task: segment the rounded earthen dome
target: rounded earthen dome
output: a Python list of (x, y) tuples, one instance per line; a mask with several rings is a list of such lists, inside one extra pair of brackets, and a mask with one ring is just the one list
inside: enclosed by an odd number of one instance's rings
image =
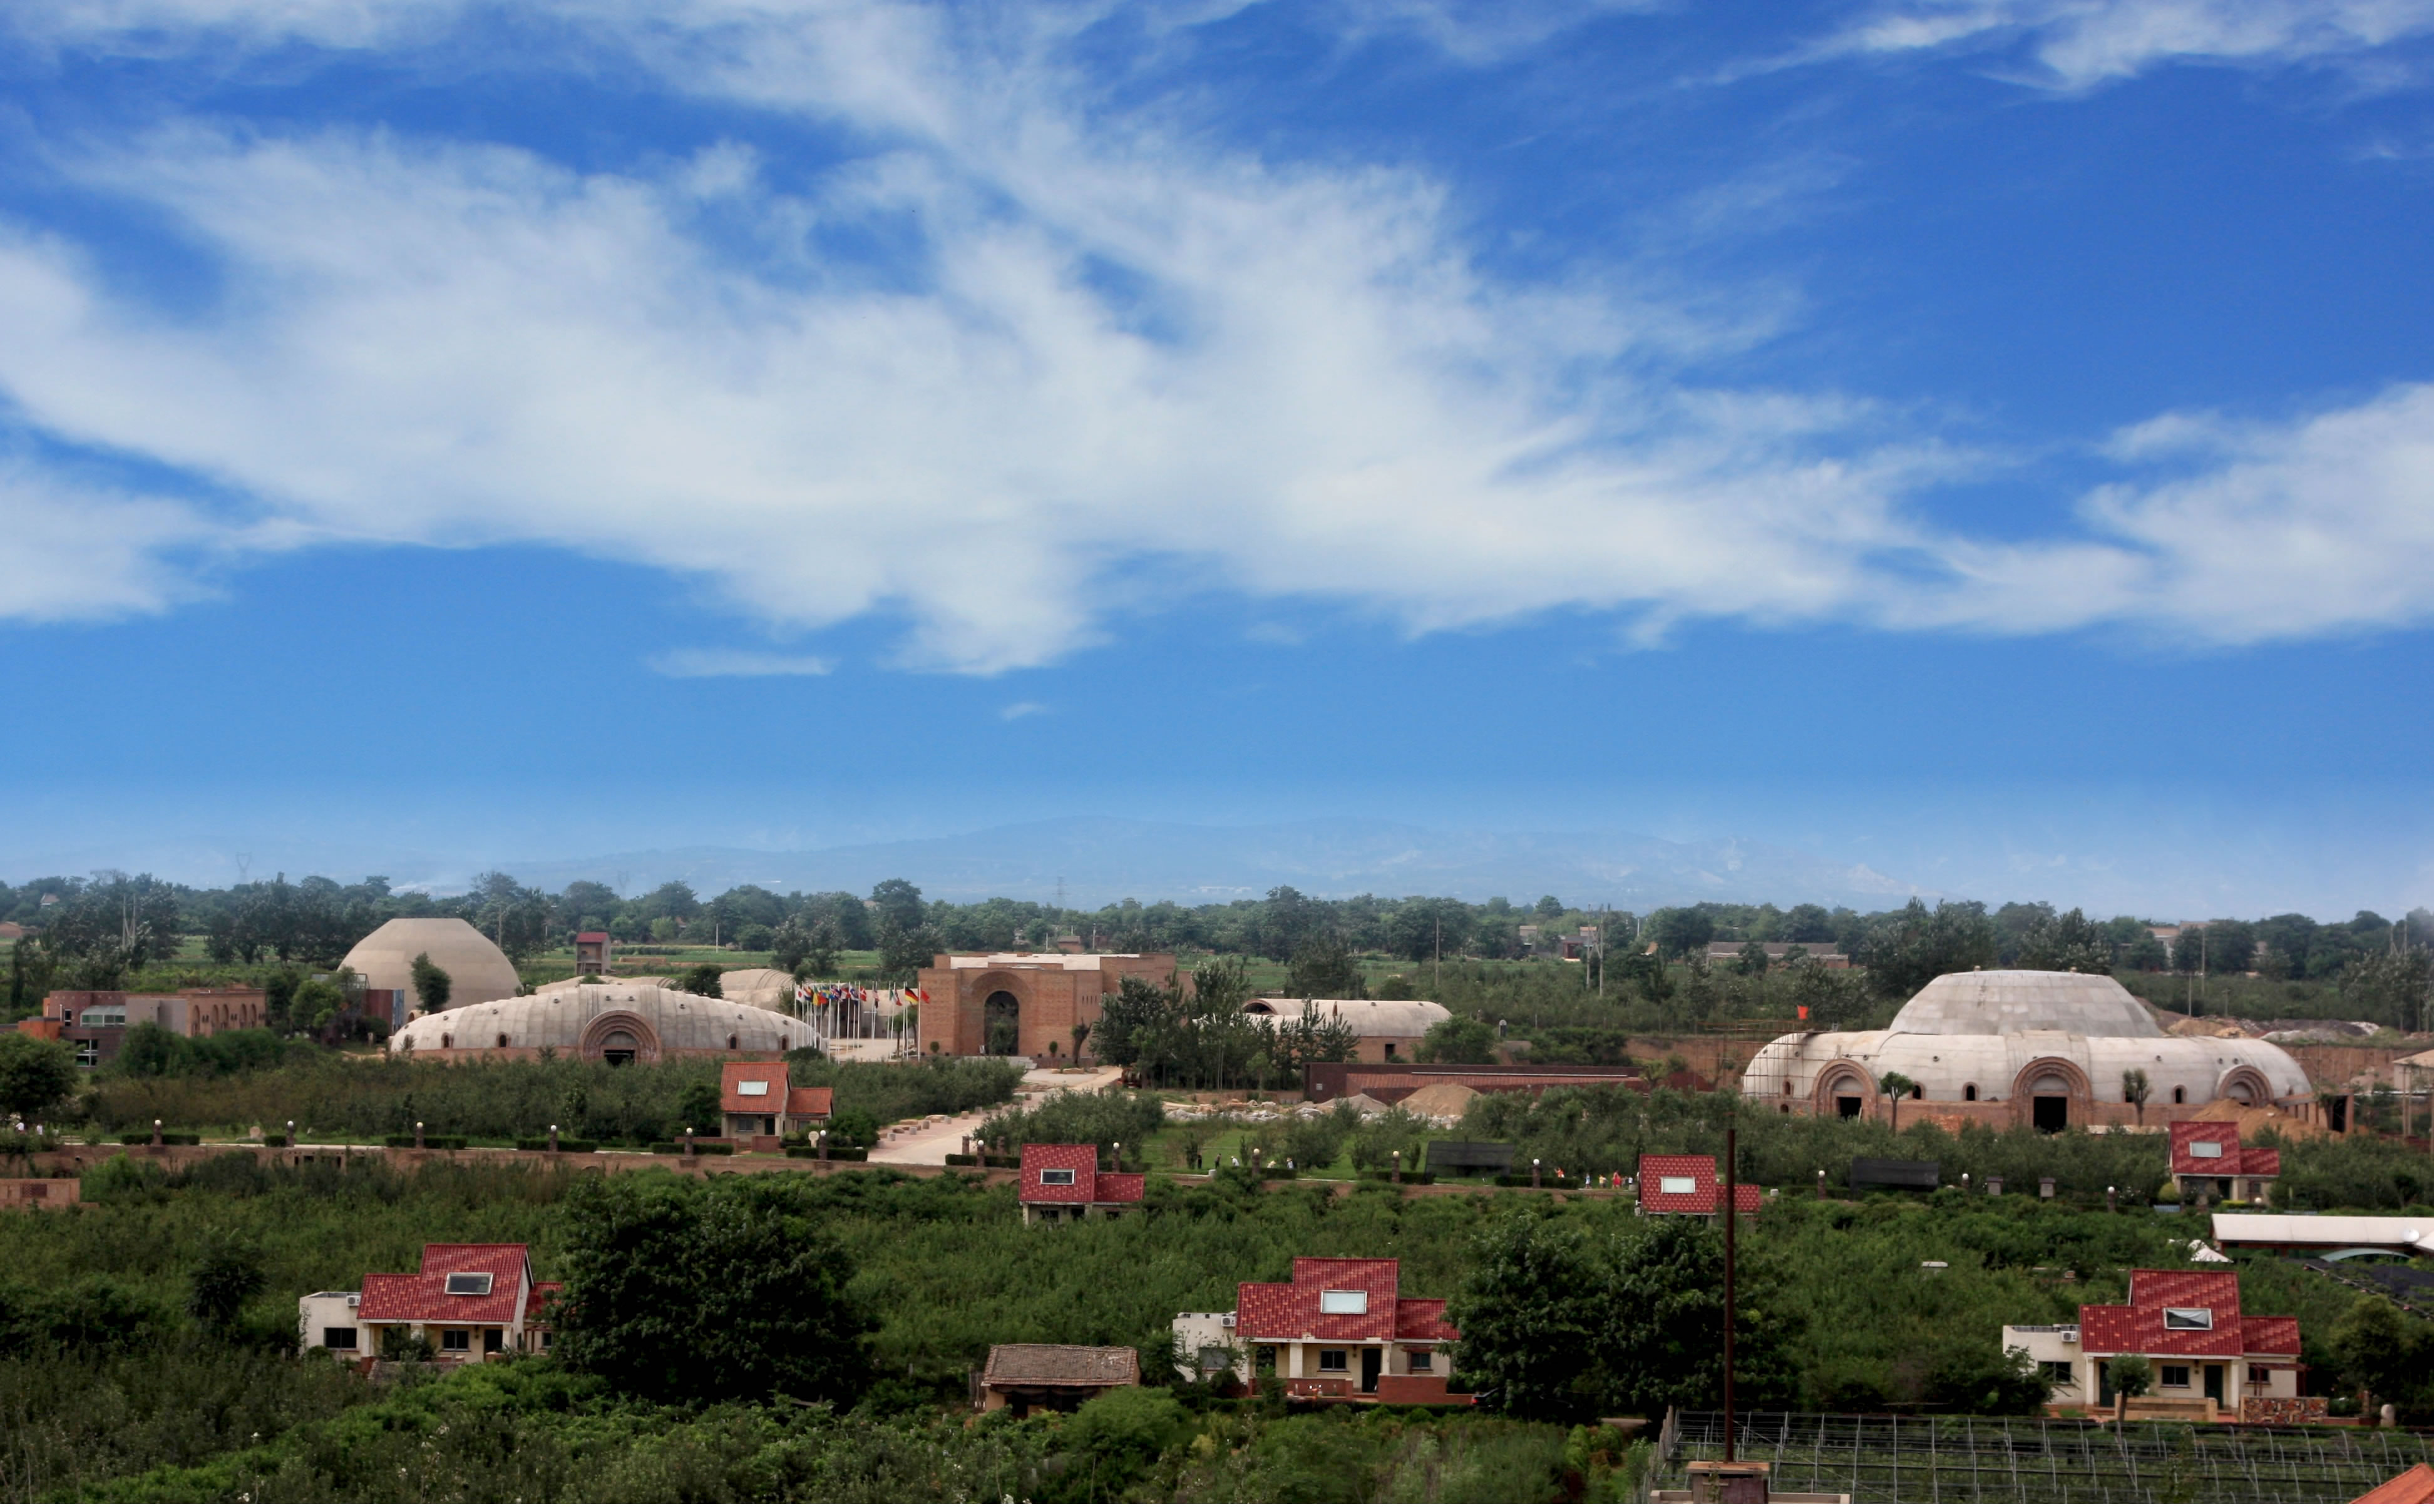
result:
[(809, 1044), (807, 1027), (794, 1018), (749, 1005), (689, 994), (644, 981), (614, 980), (597, 984), (580, 984), (454, 1009), (417, 1019), (397, 1032), (390, 1043), (397, 1052), (417, 1056), (463, 1057), (503, 1053), (530, 1056), (544, 1050), (580, 1059), (654, 1061), (669, 1056), (710, 1056), (734, 1053), (778, 1056)]
[(369, 988), (403, 991), (409, 1007), (417, 1007), (410, 966), (417, 956), (425, 955), (450, 977), (449, 1008), (514, 996), (521, 990), (521, 979), (512, 963), (496, 945), (462, 918), (393, 918), (362, 940), (345, 956), (342, 966), (362, 976)]
[(1988, 970), (1938, 976), (1909, 1001), (1890, 1024), (1893, 1033), (1947, 1035), (1997, 1035), (2049, 1031), (2105, 1038), (2164, 1037), (2150, 1012), (2116, 979), (2107, 975), (2020, 970)]

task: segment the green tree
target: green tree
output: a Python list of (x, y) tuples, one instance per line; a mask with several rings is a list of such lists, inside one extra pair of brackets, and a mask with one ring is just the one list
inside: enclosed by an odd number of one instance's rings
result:
[(1497, 1052), (1494, 1027), (1478, 1019), (1461, 1015), (1453, 1015), (1431, 1026), (1420, 1044), (1417, 1059), (1428, 1062), (1478, 1065), (1492, 1062)]
[(1879, 1092), (1889, 1099), (1890, 1123), (1897, 1131), (1899, 1101), (1916, 1090), (1917, 1084), (1905, 1075), (1896, 1071), (1889, 1071), (1881, 1077), (1878, 1086)]
[(189, 1270), (188, 1313), (212, 1333), (225, 1336), (234, 1333), (243, 1309), (267, 1287), (267, 1276), (259, 1248), (247, 1239), (223, 1232), (208, 1235), (201, 1253)]
[(1602, 1280), (1576, 1228), (1526, 1215), (1508, 1221), (1484, 1236), (1447, 1314), (1462, 1335), (1460, 1369), (1465, 1384), (1483, 1405), (1508, 1416), (1562, 1422), (1586, 1421), (1602, 1404), (1592, 1368)]
[(1705, 906), (1655, 909), (1649, 917), (1649, 933), (1665, 959), (1681, 959), (1702, 950), (1716, 938), (1717, 927), (1714, 918)]
[(2423, 1407), (2434, 1395), (2434, 1326), (2409, 1317), (2383, 1297), (2358, 1297), (2336, 1326), (2328, 1342), (2344, 1376), (2380, 1400), (2396, 1402), (2409, 1407)]
[(723, 997), (722, 970), (716, 962), (704, 962), (690, 966), (679, 976), (678, 984), (681, 991), (697, 995), (714, 998)]
[(1732, 968), (1737, 974), (1746, 977), (1763, 977), (1770, 968), (1771, 962), (1767, 953), (1759, 943), (1754, 941), (1744, 943), (1735, 957)]
[(687, 1086), (679, 1096), (677, 1106), (678, 1127), (692, 1129), (702, 1134), (714, 1134), (722, 1130), (721, 1090), (717, 1085), (705, 1081), (696, 1081)]
[(345, 994), (332, 981), (307, 980), (300, 984), (288, 1006), (287, 1025), (293, 1031), (320, 1034), (335, 1025), (347, 1007)]
[(2076, 971), (2095, 975), (2110, 973), (2116, 946), (2104, 926), (2088, 920), (2082, 909), (2074, 908), (2065, 913), (2039, 920), (2023, 932), (2016, 964), (2023, 969), (2048, 971)]
[(418, 1005), (426, 1013), (441, 1011), (445, 1009), (453, 990), (453, 982), (449, 973), (432, 961), (427, 952), (416, 956), (410, 966), (411, 983)]
[(1881, 996), (1907, 998), (1939, 976), (1970, 970), (1992, 963), (1997, 957), (1994, 931), (1982, 902), (1940, 902), (1931, 912), (1915, 897), (1904, 909), (1881, 921), (1868, 934), (1862, 954), (1872, 985)]
[[(1606, 1283), (1598, 1300), (1605, 1409), (1660, 1415), (1669, 1404), (1710, 1407), (1721, 1404), (1723, 1324), (1723, 1249), (1722, 1229), (1705, 1222), (1665, 1220), (1623, 1225), (1611, 1240), (1603, 1257)], [(1745, 1252), (1738, 1281), (1735, 1365), (1737, 1406), (1782, 1405), (1791, 1401), (1794, 1387), (1791, 1352), (1798, 1326), (1797, 1315), (1781, 1306), (1773, 1276)]]
[(1365, 980), (1358, 963), (1341, 938), (1331, 931), (1322, 930), (1310, 934), (1294, 953), (1289, 965), (1284, 990), (1290, 995), (1322, 999), (1355, 998), (1366, 995)]
[(2143, 1125), (2143, 1108), (2151, 1096), (2152, 1089), (2150, 1078), (2143, 1069), (2134, 1067), (2124, 1070), (2121, 1079), (2122, 1099), (2133, 1104), (2136, 1111), (2136, 1122)]
[(899, 934), (908, 934), (921, 930), (926, 923), (926, 909), (920, 889), (906, 879), (891, 878), (881, 882), (872, 889), (870, 898), (882, 935), (891, 930)]
[(868, 1375), (865, 1339), (873, 1323), (847, 1291), (855, 1267), (842, 1248), (787, 1205), (790, 1196), (722, 1182), (652, 1181), (586, 1182), (566, 1206), (565, 1292), (557, 1308), (556, 1351), (566, 1366), (600, 1375), (615, 1388), (667, 1402), (764, 1400), (774, 1395), (849, 1405)]
[(0, 1035), (0, 1114), (12, 1114), (30, 1123), (43, 1120), (66, 1102), (76, 1089), (77, 1076), (74, 1054), (64, 1044), (20, 1034)]
[(2151, 1362), (2146, 1355), (2133, 1353), (2115, 1356), (2100, 1365), (2117, 1402), (2117, 1432), (2126, 1414), (2126, 1408), (2131, 1399), (2148, 1394), (2152, 1388), (2154, 1377)]

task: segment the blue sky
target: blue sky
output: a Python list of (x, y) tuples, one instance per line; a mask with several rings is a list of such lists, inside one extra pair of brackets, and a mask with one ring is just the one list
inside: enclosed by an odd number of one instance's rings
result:
[(1961, 894), (2180, 914), (2404, 908), (2434, 900), (2423, 759), (2434, 556), (2434, 0), (1888, 0), (1884, 3), (972, 5), (589, 0), (540, 8), (433, 0), (61, 0), (0, 17), (0, 640), (14, 676), (0, 875), (125, 864), (218, 881), (237, 869), (465, 873), (498, 860), (702, 842), (802, 848), (1085, 813), (1223, 824), (1354, 816), (1445, 825), (1764, 838)]

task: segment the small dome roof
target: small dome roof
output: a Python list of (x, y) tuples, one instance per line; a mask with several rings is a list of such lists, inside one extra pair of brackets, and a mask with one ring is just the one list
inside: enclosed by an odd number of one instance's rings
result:
[(1406, 1036), (1416, 1039), (1424, 1036), (1432, 1026), (1450, 1017), (1448, 1009), (1434, 1002), (1412, 1000), (1335, 1000), (1276, 996), (1251, 999), (1245, 1006), (1245, 1011), (1272, 1015), (1284, 1020), (1299, 1019), (1306, 1000), (1321, 1018), (1340, 1018), (1361, 1037)]
[(446, 1049), (471, 1051), (490, 1048), (554, 1049), (562, 1053), (584, 1053), (586, 1033), (595, 1020), (612, 1013), (632, 1016), (612, 1021), (648, 1026), (643, 1046), (658, 1054), (721, 1054), (735, 1052), (779, 1055), (809, 1044), (806, 1027), (791, 1017), (745, 1004), (694, 994), (647, 982), (614, 979), (465, 1006), (419, 1018), (398, 1031), (392, 1042), (398, 1050), (411, 1054)]
[(428, 955), (434, 964), (449, 975), (451, 985), (448, 1008), (513, 996), (521, 990), (521, 979), (509, 959), (465, 919), (452, 918), (392, 918), (358, 943), (345, 957), (341, 965), (363, 976), (369, 988), (403, 991), (408, 1006), (417, 1006), (410, 965), (418, 956)]
[(1948, 974), (1936, 978), (1911, 999), (1894, 1019), (1888, 1032), (1928, 1035), (2001, 1035), (2054, 1030), (2094, 1038), (2162, 1038), (2164, 1033), (2145, 1008), (2111, 976), (2083, 973), (2004, 970)]
[(746, 1003), (780, 1013), (793, 1003), (796, 982), (788, 973), (769, 968), (749, 968), (721, 973), (721, 995), (728, 1000)]

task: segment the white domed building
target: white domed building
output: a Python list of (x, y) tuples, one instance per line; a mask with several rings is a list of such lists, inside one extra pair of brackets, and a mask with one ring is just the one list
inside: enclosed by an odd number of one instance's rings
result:
[[(1887, 1099), (1878, 1088), (1887, 1073), (1898, 1072), (1916, 1085), (1901, 1113), (1905, 1122), (1916, 1113), (1970, 1118), (1994, 1127), (2058, 1128), (2168, 1120), (2172, 1105), (2197, 1106), (2224, 1097), (2247, 1104), (2313, 1109), (2312, 1084), (2301, 1065), (2282, 1047), (2255, 1039), (2185, 1038), (2167, 1034), (2142, 1004), (2110, 976), (2031, 971), (1978, 971), (1939, 977), (1909, 1001), (1886, 1029), (1861, 1032), (1803, 1032), (1780, 1037), (1754, 1055), (1741, 1079), (1742, 1096), (1791, 1111), (1832, 1116), (1885, 1118)], [(2151, 1094), (2144, 1115), (2121, 1097), (2124, 1072), (2145, 1071)]]
[(408, 1006), (417, 1006), (411, 969), (415, 958), (425, 955), (451, 978), (448, 1008), (514, 996), (521, 989), (521, 977), (512, 963), (492, 942), (464, 919), (451, 918), (392, 918), (362, 940), (344, 957), (342, 967), (361, 975), (369, 988), (401, 991)]
[(421, 1059), (538, 1059), (542, 1052), (621, 1064), (679, 1057), (779, 1056), (810, 1043), (807, 1028), (799, 1020), (753, 1006), (694, 994), (653, 983), (615, 980), (595, 984), (577, 984), (448, 1010), (416, 1019), (391, 1037), (391, 1052)]

